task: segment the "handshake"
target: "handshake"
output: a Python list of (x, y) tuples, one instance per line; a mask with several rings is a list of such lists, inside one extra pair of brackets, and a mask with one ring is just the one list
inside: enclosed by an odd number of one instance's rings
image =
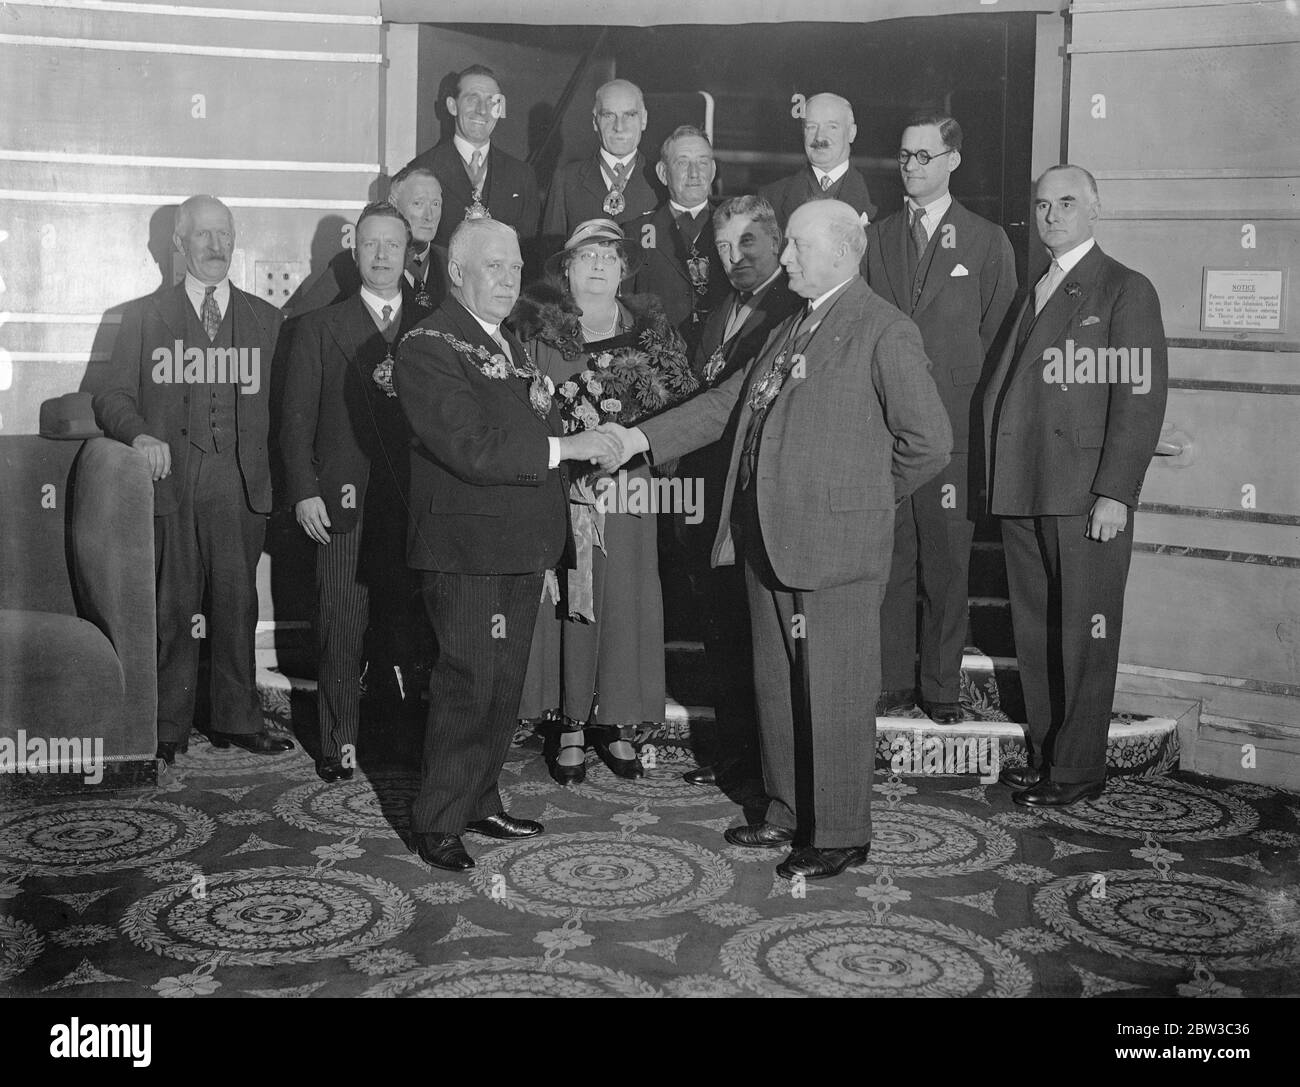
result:
[(612, 473), (638, 453), (648, 451), (649, 445), (644, 434), (637, 428), (627, 429), (615, 423), (605, 423), (597, 427), (560, 438), (560, 456), (562, 460), (585, 460), (600, 467), (605, 473)]

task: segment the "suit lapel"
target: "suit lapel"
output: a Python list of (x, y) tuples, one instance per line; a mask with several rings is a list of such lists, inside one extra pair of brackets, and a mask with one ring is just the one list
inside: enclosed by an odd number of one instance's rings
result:
[(469, 179), (459, 154), (453, 142), (449, 141), (435, 149), (435, 158), (438, 168), (439, 179), (444, 187), (461, 202), (468, 205), (472, 197)]
[[(1045, 349), (1060, 340), (1078, 312), (1089, 299), (1102, 264), (1102, 254), (1095, 242), (1091, 251), (1066, 275), (1030, 328), (1023, 346), (1017, 354), (1008, 380), (1013, 380), (1025, 369), (1024, 360), (1041, 357)], [(1021, 318), (1031, 316), (1035, 293), (1031, 289), (1027, 302), (1029, 307), (1028, 312)], [(1076, 297), (1070, 297), (1065, 288), (1076, 283), (1080, 289)]]
[(689, 255), (686, 243), (671, 207), (665, 204), (656, 215), (658, 233), (661, 238), (666, 232), (671, 239), (671, 248), (668, 254), (668, 262), (676, 273), (689, 284), (690, 280), (687, 264)]
[(343, 358), (356, 368), (363, 377), (369, 378), (361, 359), (361, 347), (372, 332), (378, 334), (378, 328), (371, 317), (368, 309), (358, 293), (342, 304), (330, 324), (330, 332)]
[[(457, 301), (449, 311), (453, 315), (459, 336), (473, 345), (481, 346), (493, 354), (500, 354), (500, 347), (486, 332), (470, 312)], [(543, 423), (532, 409), (528, 386), (523, 379), (511, 376), (504, 379), (484, 378), (492, 383), (504, 385), (528, 407), (530, 416)], [(515, 365), (521, 369), (525, 358), (523, 346), (506, 329), (503, 334), (509, 344)], [(477, 370), (483, 361), (474, 356), (467, 356), (467, 362)]]
[(954, 200), (936, 228), (935, 237), (931, 238), (928, 248), (933, 250), (921, 295), (912, 311), (913, 319), (931, 303), (947, 283), (958, 262), (958, 246), (946, 247), (942, 244), (945, 224), (954, 224), (956, 237), (964, 240), (969, 233), (963, 221), (964, 209)]
[(175, 338), (183, 341), (186, 331), (186, 320), (185, 307), (190, 304), (185, 289), (184, 280), (170, 290), (159, 292), (156, 303), (159, 314)]
[(903, 209), (883, 222), (879, 234), (881, 249), (881, 258), (892, 295), (893, 304), (905, 312), (909, 291), (907, 281), (907, 259), (905, 247), (909, 244), (907, 237), (907, 208), (905, 203)]
[(603, 202), (608, 192), (602, 167), (599, 149), (591, 159), (587, 160), (580, 177), (581, 184), (588, 192), (597, 197)]

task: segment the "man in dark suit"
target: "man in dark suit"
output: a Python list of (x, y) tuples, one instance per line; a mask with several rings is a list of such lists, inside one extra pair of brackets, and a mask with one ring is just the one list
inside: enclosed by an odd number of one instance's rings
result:
[(849, 101), (838, 95), (823, 92), (807, 99), (802, 125), (804, 148), (809, 164), (795, 173), (764, 186), (759, 192), (776, 210), (778, 221), (783, 227), (795, 209), (810, 200), (833, 199), (847, 203), (869, 219), (874, 218), (876, 210), (862, 174), (849, 165), (851, 146), (858, 133)]
[[(446, 294), (446, 248), (433, 242), (442, 218), (443, 199), (441, 185), (432, 170), (409, 164), (390, 181), (388, 201), (396, 207), (410, 226), (411, 241), (401, 287), (405, 304), (431, 310), (441, 303)], [(356, 294), (362, 285), (354, 252), (354, 244), (336, 254), (316, 281), (307, 285), (302, 295), (291, 300), (291, 319), (342, 301)]]
[(441, 221), (433, 242), (445, 248), (456, 227), (468, 216), (485, 214), (515, 229), (521, 238), (531, 239), (537, 231), (541, 204), (532, 167), (491, 143), (492, 134), (505, 111), (505, 100), (492, 69), (476, 64), (458, 73), (455, 96), (448, 95), (444, 101), (448, 112), (455, 120), (455, 131), (451, 139), (443, 141), (414, 158), (405, 169), (420, 167), (431, 170), (440, 182), (443, 201)]
[(668, 188), (669, 198), (662, 206), (627, 225), (626, 234), (640, 243), (645, 258), (632, 283), (633, 291), (654, 294), (662, 301), (668, 321), (679, 330), (692, 352), (699, 342), (704, 320), (727, 289), (727, 279), (714, 252), (714, 234), (708, 198), (716, 171), (712, 148), (705, 134), (694, 126), (680, 126), (664, 141), (655, 173)]
[[(758, 766), (750, 628), (743, 569), (734, 564), (710, 568), (711, 547), (718, 531), (731, 444), (725, 435), (718, 441), (681, 458), (679, 475), (703, 481), (704, 515), (698, 524), (682, 523), (694, 594), (699, 604), (707, 666), (713, 684), (717, 741), (714, 761), (684, 773), (685, 781), (700, 785), (727, 784), (756, 773)], [(706, 319), (692, 365), (703, 389), (714, 388), (748, 366), (762, 348), (771, 332), (805, 302), (792, 291), (780, 263), (781, 233), (770, 205), (758, 196), (738, 196), (722, 202), (712, 216), (717, 255), (732, 288)]]
[(593, 218), (609, 218), (623, 226), (655, 209), (661, 201), (664, 186), (638, 149), (648, 118), (641, 90), (627, 80), (615, 79), (598, 88), (593, 109), (593, 125), (601, 144), (592, 156), (563, 164), (555, 173), (548, 193), (541, 234), (546, 253), (558, 251), (577, 225)]
[(875, 757), (874, 707), (879, 688), (879, 606), (887, 580), (895, 505), (946, 464), (952, 436), (915, 325), (871, 291), (857, 273), (867, 240), (856, 209), (828, 199), (797, 208), (788, 223), (782, 259), (791, 287), (810, 304), (777, 328), (752, 366), (689, 402), (620, 435), (625, 457), (649, 449), (657, 459), (677, 456), (715, 441), (728, 428), (733, 439), (712, 563), (744, 563), (754, 642), (754, 667), (763, 775), (769, 802), (763, 822), (727, 831), (727, 841), (744, 847), (793, 847), (776, 872), (786, 878), (827, 878), (865, 860), (869, 846), (871, 782)]
[(515, 230), (491, 218), (464, 221), (452, 235), (449, 251), (450, 298), (402, 340), (393, 374), (399, 403), (417, 438), (411, 456), (409, 564), (420, 572), (422, 593), (439, 649), (432, 676), (420, 791), (412, 806), (411, 827), (419, 856), (436, 867), (459, 872), (475, 864), (460, 841), (464, 829), (504, 840), (529, 837), (543, 830), (536, 822), (513, 819), (504, 812), (496, 783), (512, 738), (545, 572), (572, 558), (565, 459), (590, 460), (617, 454), (618, 441), (592, 430), (564, 437), (553, 386), (535, 367), (521, 343), (500, 325), (519, 295), (522, 260)]
[(305, 316), (296, 331), (289, 360), (280, 437), (290, 500), (301, 528), (317, 543), (315, 635), (318, 655), (317, 697), (320, 740), (317, 773), (326, 782), (351, 779), (356, 762), (361, 690), (359, 676), (367, 627), (388, 643), (385, 647), (372, 645), (372, 659), (410, 674), (414, 661), (402, 659), (415, 642), (408, 619), (413, 593), (404, 559), (407, 522), (404, 503), (409, 475), (410, 432), (392, 391), (391, 369), (396, 340), (428, 313), (416, 303), (406, 304), (401, 287), (411, 230), (395, 205), (380, 202), (364, 209), (356, 224), (356, 260), (363, 285), (356, 296)]
[[(110, 379), (93, 404), (104, 433), (141, 451), (149, 461), (155, 483), (154, 531), (157, 566), (158, 682), (158, 758), (171, 765), (178, 747), (185, 748), (195, 711), (200, 639), (207, 638), (211, 654), (211, 740), (219, 748), (235, 745), (261, 755), (291, 750), (292, 742), (271, 736), (265, 729), (255, 683), (256, 571), (272, 501), (267, 447), (270, 368), (279, 332), (280, 314), (273, 306), (234, 287), (227, 278), (236, 236), (228, 207), (211, 196), (195, 196), (180, 204), (173, 241), (186, 260), (185, 281), (128, 305), (112, 354)], [(211, 594), (211, 613), (201, 613), (205, 586)]]
[(1167, 351), (1158, 296), (1147, 278), (1105, 255), (1092, 238), (1100, 207), (1095, 180), (1082, 168), (1067, 165), (1050, 168), (1037, 182), (1035, 211), (1039, 235), (1054, 259), (1020, 312), (1014, 334), (991, 377), (983, 402), (989, 511), (1001, 519), (1019, 672), (1025, 699), (1032, 759), (1029, 767), (1004, 769), (1001, 780), (1018, 790), (1012, 799), (1027, 806), (1063, 807), (1102, 794), (1126, 585), (1132, 547), (1129, 521), (1161, 429), (1167, 390)]
[(960, 672), (968, 615), (968, 569), (980, 484), (969, 480), (969, 440), (973, 395), (987, 355), (1013, 301), (1017, 284), (1013, 251), (1004, 230), (964, 208), (949, 192), (949, 178), (961, 161), (962, 130), (953, 118), (938, 113), (914, 117), (903, 131), (898, 159), (906, 196), (904, 208), (868, 228), (867, 276), (871, 288), (910, 317), (918, 325), (954, 435), (953, 457), (946, 468), (904, 500), (897, 514), (891, 575), (882, 610), (882, 693), (878, 713), (912, 703), (916, 685), (916, 609), (918, 578), (922, 611), (919, 645), (921, 701), (931, 719), (944, 725), (961, 721)]

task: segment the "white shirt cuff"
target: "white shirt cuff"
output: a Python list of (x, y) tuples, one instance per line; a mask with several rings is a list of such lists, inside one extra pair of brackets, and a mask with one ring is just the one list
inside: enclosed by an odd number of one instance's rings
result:
[(558, 468), (561, 462), (560, 449), (560, 439), (556, 437), (548, 437), (548, 469), (552, 470)]

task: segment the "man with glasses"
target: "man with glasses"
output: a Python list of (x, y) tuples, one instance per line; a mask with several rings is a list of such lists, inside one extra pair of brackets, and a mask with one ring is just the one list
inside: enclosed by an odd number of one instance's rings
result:
[(968, 571), (980, 470), (977, 462), (973, 485), (969, 452), (972, 400), (986, 357), (1012, 303), (1017, 285), (1013, 251), (1004, 230), (964, 208), (949, 192), (951, 175), (961, 164), (962, 132), (956, 120), (942, 113), (926, 113), (913, 118), (903, 132), (897, 158), (906, 195), (904, 208), (870, 226), (867, 268), (868, 285), (917, 323), (954, 436), (952, 459), (942, 470), (903, 501), (897, 510), (892, 570), (882, 609), (882, 686), (878, 713), (902, 713), (912, 708), (916, 685), (918, 588), (922, 607), (919, 646), (920, 697), (924, 710), (938, 724), (961, 722), (960, 674), (968, 614)]

